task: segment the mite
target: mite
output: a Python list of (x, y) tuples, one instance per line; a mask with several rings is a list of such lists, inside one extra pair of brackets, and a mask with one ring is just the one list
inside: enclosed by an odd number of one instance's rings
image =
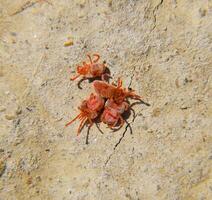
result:
[(105, 100), (101, 97), (98, 95), (94, 95), (96, 94), (91, 93), (90, 97), (86, 100), (84, 100), (78, 108), (80, 110), (80, 114), (79, 114), (72, 120), (65, 125), (66, 127), (73, 123), (74, 121), (78, 119), (80, 120), (80, 124), (77, 131), (77, 135), (79, 135), (81, 131), (81, 130), (86, 122), (90, 122), (89, 123), (90, 128), (93, 124), (94, 119), (96, 119), (99, 115), (104, 106)]
[(72, 80), (72, 81), (76, 79), (81, 76), (84, 78), (92, 78), (101, 77), (102, 80), (106, 80), (107, 77), (110, 77), (110, 75), (105, 72), (106, 68), (106, 64), (105, 60), (103, 63), (98, 63), (99, 59), (100, 59), (100, 55), (98, 54), (93, 54), (93, 61), (90, 55), (88, 54), (87, 56), (89, 60), (88, 64), (86, 61), (82, 62), (82, 66), (78, 65), (77, 68), (77, 75), (69, 79)]
[(120, 129), (123, 125), (125, 121), (122, 116), (123, 113), (129, 109), (129, 104), (127, 102), (123, 102), (119, 104), (115, 103), (114, 100), (110, 99), (108, 99), (105, 104), (104, 110), (101, 116), (101, 121), (109, 126), (111, 129), (119, 125), (119, 127)]
[(130, 89), (122, 88), (122, 82), (120, 78), (119, 77), (117, 86), (116, 86), (112, 84), (107, 83), (103, 81), (95, 80), (93, 83), (94, 88), (97, 94), (99, 94), (101, 97), (109, 99), (113, 99), (115, 103), (120, 104), (126, 100), (127, 98), (140, 99), (142, 97), (134, 93), (134, 90)]

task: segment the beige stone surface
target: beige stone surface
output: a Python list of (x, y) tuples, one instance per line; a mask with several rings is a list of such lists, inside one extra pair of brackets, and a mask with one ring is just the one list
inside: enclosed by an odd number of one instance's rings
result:
[[(24, 0), (0, 0), (0, 200), (92, 200), (96, 199), (105, 200), (212, 200), (212, 56), (212, 2), (205, 0), (60, 0), (38, 1)], [(78, 139), (76, 135), (77, 123), (65, 129), (63, 125), (78, 113), (77, 107), (83, 99), (87, 97), (92, 90), (92, 85), (85, 80), (82, 84), (82, 92), (77, 87), (77, 81), (72, 82), (68, 79), (73, 75), (77, 64), (86, 59), (86, 53), (98, 52), (107, 63), (115, 80), (121, 76), (125, 86), (131, 85), (151, 106), (142, 104), (134, 106), (136, 117), (130, 116), (128, 120), (131, 124), (133, 134), (128, 130), (123, 137), (124, 128), (114, 133), (101, 123), (102, 135), (94, 125), (90, 131), (89, 144), (85, 145), (86, 126)], [(74, 43), (69, 46), (63, 46), (69, 39)]]

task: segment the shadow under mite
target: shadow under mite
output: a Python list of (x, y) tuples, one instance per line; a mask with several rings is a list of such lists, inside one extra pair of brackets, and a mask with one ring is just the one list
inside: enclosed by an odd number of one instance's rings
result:
[[(95, 77), (93, 78), (82, 78), (82, 79), (78, 81), (77, 86), (79, 89), (83, 89), (81, 86), (82, 82), (85, 82), (83, 81), (88, 80), (89, 83), (91, 83), (96, 80), (102, 80), (101, 77)], [(111, 73), (109, 69), (109, 68), (106, 67), (104, 75), (105, 74), (111, 75)], [(105, 81), (108, 82), (109, 82), (110, 77), (106, 77)]]

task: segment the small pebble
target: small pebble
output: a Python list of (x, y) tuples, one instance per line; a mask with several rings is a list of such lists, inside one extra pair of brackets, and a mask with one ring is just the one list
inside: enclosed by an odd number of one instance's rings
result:
[(0, 112), (3, 112), (7, 109), (5, 107), (0, 107)]
[(28, 185), (32, 184), (32, 177), (29, 177), (26, 182)]
[(157, 190), (160, 190), (161, 189), (160, 185), (157, 185)]
[(40, 182), (41, 181), (41, 177), (39, 176), (37, 176), (36, 179), (36, 181)]
[(206, 10), (201, 8), (199, 10), (200, 17), (202, 17), (206, 16)]
[(72, 46), (74, 44), (72, 40), (69, 40), (65, 42), (64, 45), (65, 47)]
[(15, 32), (11, 32), (9, 33), (13, 36), (17, 36), (17, 33)]
[(179, 86), (179, 82), (178, 77), (175, 81), (175, 84), (177, 88), (181, 87)]
[(73, 43), (73, 38), (69, 36), (67, 39), (67, 40), (64, 44), (65, 47), (71, 46), (75, 43)]
[(152, 116), (154, 117), (158, 117), (159, 116), (161, 112), (159, 108), (155, 108), (153, 111)]
[(15, 140), (14, 145), (15, 146), (17, 146), (23, 142), (25, 140), (23, 138), (19, 138)]
[(22, 111), (21, 107), (18, 107), (16, 110), (16, 114), (18, 115), (22, 113)]
[(0, 162), (0, 178), (2, 176), (6, 168), (6, 166), (5, 162), (1, 161)]
[(11, 38), (11, 43), (14, 44), (16, 43), (16, 40), (13, 38)]
[(8, 115), (5, 115), (5, 117), (7, 120), (11, 120), (15, 119), (15, 115), (10, 114), (6, 114)]
[(108, 6), (111, 7), (112, 5), (112, 0), (108, 0)]

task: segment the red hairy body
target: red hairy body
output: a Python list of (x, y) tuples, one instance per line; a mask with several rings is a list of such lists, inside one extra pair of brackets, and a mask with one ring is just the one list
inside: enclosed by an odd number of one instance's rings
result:
[(101, 116), (101, 121), (106, 124), (111, 128), (115, 127), (120, 121), (120, 127), (123, 126), (124, 122), (124, 120), (122, 116), (123, 113), (129, 109), (129, 104), (127, 102), (123, 102), (120, 104), (115, 103), (113, 100), (109, 99), (108, 99), (105, 104), (105, 107), (103, 112)]
[(103, 81), (104, 80), (104, 76), (107, 75), (105, 72), (106, 67), (105, 62), (101, 63), (98, 63), (100, 56), (97, 54), (93, 54), (93, 57), (96, 58), (92, 60), (90, 55), (87, 55), (89, 59), (89, 63), (83, 62), (83, 64), (82, 66), (78, 65), (77, 68), (77, 75), (71, 78), (72, 81), (76, 79), (80, 76), (83, 76), (83, 78), (89, 78), (102, 77)]
[(81, 122), (78, 129), (77, 134), (78, 135), (79, 135), (82, 128), (87, 121), (88, 121), (91, 127), (93, 124), (93, 120), (98, 117), (99, 114), (102, 109), (103, 109), (104, 105), (105, 102), (103, 98), (99, 96), (92, 93), (88, 99), (83, 101), (81, 104), (81, 106), (77, 108), (80, 110), (80, 114), (78, 115), (72, 120), (65, 125), (68, 126), (74, 122), (75, 120), (79, 119)]
[(133, 90), (124, 88), (122, 88), (122, 82), (119, 78), (118, 80), (118, 84), (117, 86), (101, 81), (96, 80), (96, 81), (93, 82), (93, 85), (96, 92), (98, 94), (104, 98), (111, 99), (113, 99), (115, 103), (119, 104), (125, 101), (127, 99), (125, 98), (141, 99), (141, 97), (139, 95), (135, 94)]

